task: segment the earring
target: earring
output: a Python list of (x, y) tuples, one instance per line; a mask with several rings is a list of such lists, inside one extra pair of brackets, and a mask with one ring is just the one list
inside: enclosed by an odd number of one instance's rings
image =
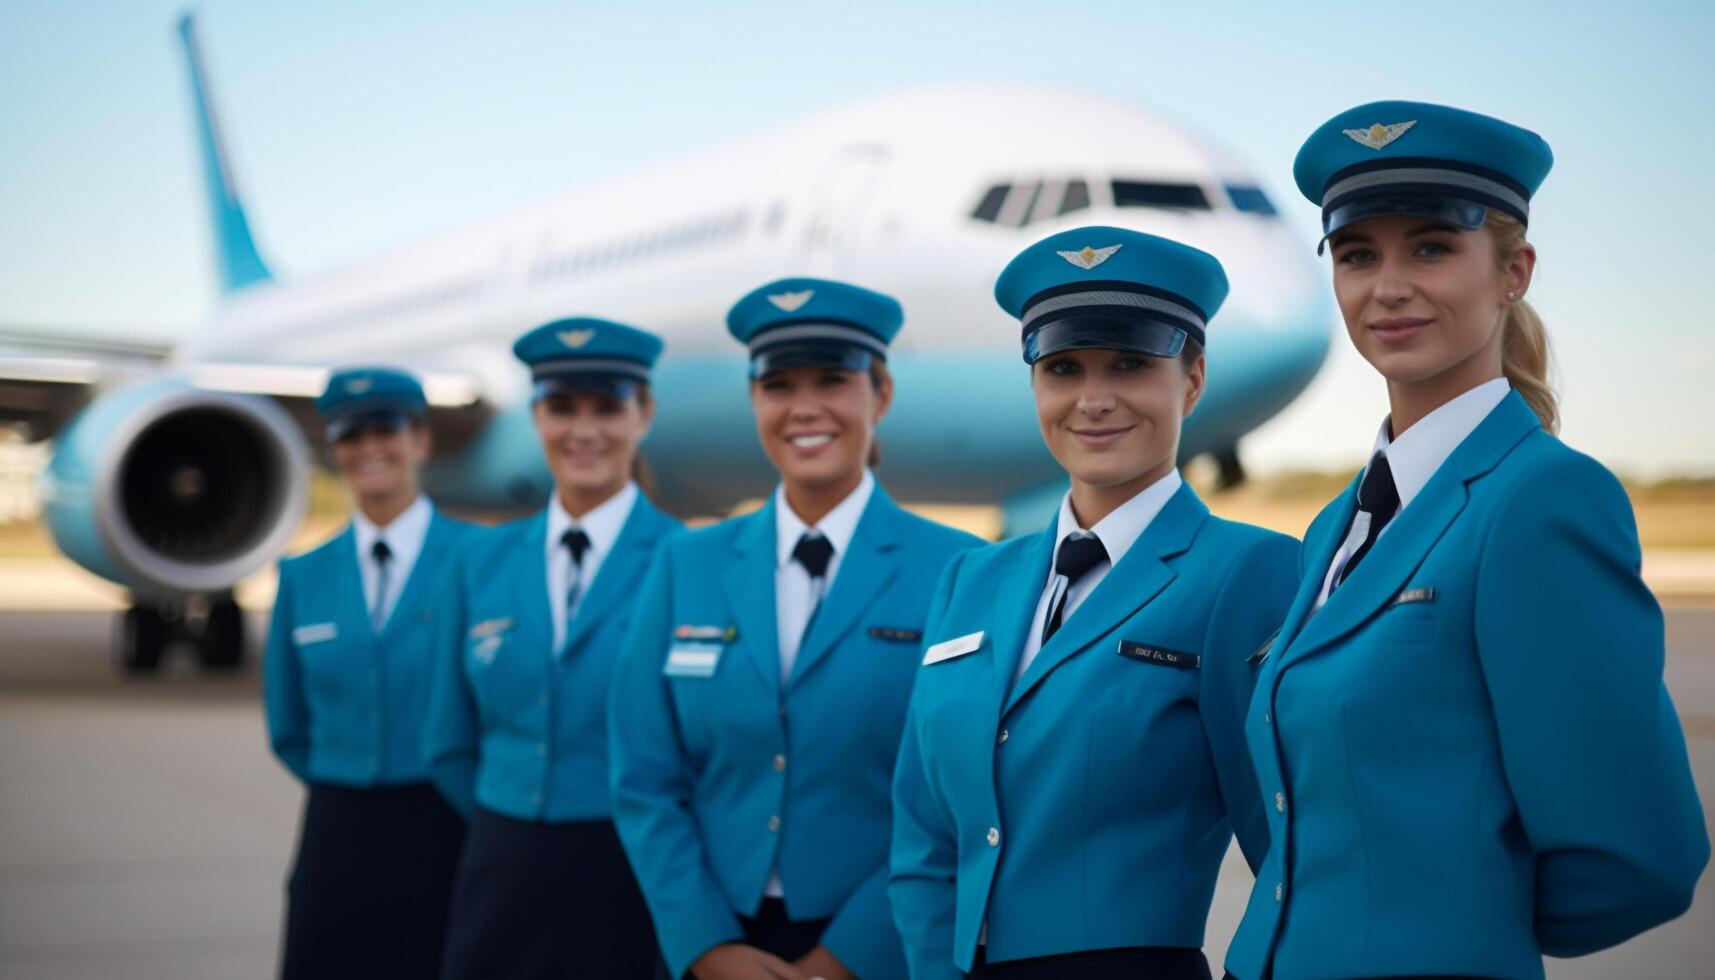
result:
[(1512, 291), (1507, 292), (1507, 297), (1509, 301), (1515, 301), (1517, 297), (1516, 292)]

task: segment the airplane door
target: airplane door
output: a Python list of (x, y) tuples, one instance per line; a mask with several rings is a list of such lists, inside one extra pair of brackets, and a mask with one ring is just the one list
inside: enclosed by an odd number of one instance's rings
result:
[(838, 152), (813, 185), (809, 220), (805, 227), (805, 251), (809, 257), (808, 267), (814, 274), (831, 277), (852, 274), (854, 261), (867, 229), (864, 221), (869, 215), (890, 157), (889, 148), (877, 143), (849, 144)]

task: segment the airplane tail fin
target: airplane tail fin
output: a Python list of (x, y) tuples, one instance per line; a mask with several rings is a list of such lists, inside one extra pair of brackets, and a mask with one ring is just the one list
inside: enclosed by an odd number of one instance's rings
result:
[(220, 283), (221, 293), (230, 293), (256, 282), (270, 281), (273, 277), (257, 251), (226, 155), (196, 40), (193, 14), (186, 12), (179, 19), (178, 28), (193, 90), (199, 141)]

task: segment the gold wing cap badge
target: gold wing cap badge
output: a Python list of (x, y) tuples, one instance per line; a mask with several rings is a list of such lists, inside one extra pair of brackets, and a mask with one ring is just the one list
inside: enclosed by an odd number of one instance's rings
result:
[(800, 291), (771, 295), (767, 296), (768, 301), (783, 312), (792, 313), (800, 309), (810, 300), (814, 292), (813, 288)]
[(558, 338), (567, 348), (576, 349), (584, 347), (595, 337), (595, 328), (564, 331), (557, 333)]
[(1417, 123), (1414, 119), (1400, 123), (1390, 124), (1376, 123), (1366, 129), (1351, 129), (1343, 130), (1344, 134), (1360, 144), (1375, 150), (1379, 150), (1396, 140)]
[(353, 395), (360, 395), (365, 393), (371, 389), (373, 385), (373, 380), (368, 377), (357, 377), (347, 380), (344, 386), (346, 393)]
[(1102, 264), (1124, 246), (1118, 244), (1099, 249), (1088, 246), (1076, 251), (1058, 251), (1057, 254), (1068, 262), (1085, 270), (1090, 270)]

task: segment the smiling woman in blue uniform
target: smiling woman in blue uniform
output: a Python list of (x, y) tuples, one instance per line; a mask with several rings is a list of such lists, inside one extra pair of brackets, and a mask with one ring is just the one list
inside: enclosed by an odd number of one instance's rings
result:
[(350, 527), (322, 547), (282, 564), (264, 664), (264, 700), (271, 743), (278, 757), (308, 788), (301, 838), (290, 882), (281, 973), (286, 978), (369, 977), (433, 978), (438, 969), (447, 901), (465, 824), (432, 788), (419, 750), (435, 631), (442, 626), (434, 602), (457, 542), (470, 528), (439, 514), (418, 490), (418, 471), (430, 451), (422, 388), (412, 376), (388, 369), (361, 368), (335, 372), (315, 405), (325, 420), (331, 462), (356, 505)]
[(611, 711), (615, 818), (653, 911), (667, 968), (705, 980), (860, 976), (874, 980), (906, 975), (885, 892), (890, 777), (930, 592), (948, 558), (981, 540), (908, 514), (893, 503), (866, 466), (892, 390), (883, 357), (904, 316), (892, 298), (844, 283), (789, 278), (754, 290), (731, 309), (728, 329), (750, 348), (751, 398), (762, 446), (781, 474), (782, 484), (759, 512), (685, 535), (663, 548), (639, 602), (636, 626), (615, 680)]
[(1390, 406), (1363, 472), (1312, 524), (1305, 541), (1302, 587), (1263, 665), (1246, 727), (1270, 822), (1272, 845), (1226, 965), (1242, 980), (1400, 976), (1543, 977), (1542, 955), (1574, 956), (1611, 946), (1685, 911), (1710, 852), (1680, 725), (1663, 683), (1664, 617), (1639, 575), (1640, 550), (1630, 505), (1618, 481), (1599, 464), (1557, 440), (1543, 326), (1524, 301), (1537, 255), (1524, 238), (1530, 198), (1550, 168), (1551, 152), (1538, 135), (1486, 116), (1422, 103), (1382, 102), (1351, 109), (1318, 128), (1298, 154), (1297, 185), (1322, 208), (1336, 296), (1355, 348), (1385, 378)]
[(576, 317), (544, 325), (520, 338), (513, 350), (533, 371), (534, 420), (556, 487), (544, 511), (481, 534), (462, 550), (447, 642), (439, 655), (425, 741), (435, 781), (460, 810), (474, 814), (454, 893), (443, 976), (450, 978), (584, 977), (623, 980), (652, 977), (657, 952), (649, 917), (613, 827), (608, 793), (606, 691), (632, 614), (633, 598), (654, 551), (679, 525), (654, 507), (632, 478), (653, 413), (648, 374), (663, 345), (654, 335), (613, 322)]
[(1295, 581), (1297, 542), (1282, 535), (1213, 517), (1175, 469), (1181, 425), (1204, 391), (1204, 330), (1228, 291), (1216, 258), (1176, 242), (1119, 228), (1091, 227), (1062, 232), (1025, 249), (1003, 270), (995, 290), (1002, 308), (1022, 322), (1024, 355), (1045, 442), (1073, 484), (1055, 523), (1043, 533), (961, 555), (949, 568), (936, 593), (896, 775), (891, 894), (914, 978), (1208, 978), (1201, 943), (1217, 872), (1235, 830), (1253, 867), (1266, 847), (1261, 809), (1239, 726), (1253, 685), (1248, 657), (1281, 621)]

